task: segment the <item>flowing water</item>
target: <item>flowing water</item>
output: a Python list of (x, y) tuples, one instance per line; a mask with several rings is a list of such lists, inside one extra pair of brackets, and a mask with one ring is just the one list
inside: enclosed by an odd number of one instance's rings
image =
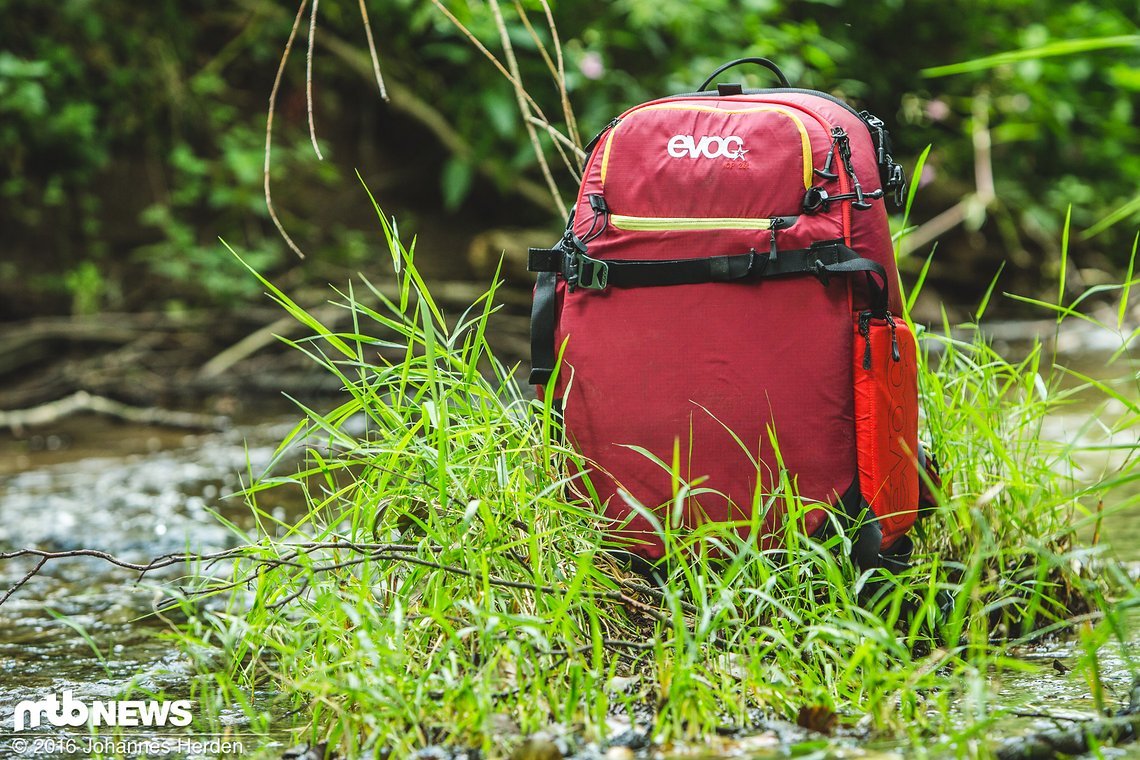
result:
[[(246, 472), (260, 472), (294, 420), (247, 425), (224, 434), (186, 435), (84, 418), (49, 436), (5, 442), (0, 450), (0, 551), (32, 546), (57, 553), (92, 548), (138, 564), (165, 553), (206, 553), (235, 546), (240, 540), (217, 520), (216, 513), (242, 524), (246, 511), (240, 499), (225, 498), (241, 487)], [(138, 573), (113, 567), (98, 558), (68, 558), (49, 562), (0, 608), (0, 757), (88, 757), (105, 748), (106, 754), (160, 757), (217, 757), (228, 744), (234, 755), (252, 755), (256, 747), (279, 757), (283, 738), (251, 735), (239, 714), (222, 716), (225, 734), (207, 737), (176, 727), (135, 730), (126, 736), (142, 740), (137, 744), (102, 746), (82, 729), (44, 724), (17, 735), (14, 715), (18, 702), (71, 692), (72, 699), (85, 704), (124, 698), (146, 701), (159, 694), (170, 701), (189, 697), (190, 665), (156, 634), (165, 624), (153, 614), (162, 582), (175, 582), (170, 570), (138, 580)], [(0, 588), (7, 589), (35, 567), (35, 558), (0, 563)]]
[[(239, 488), (249, 472), (259, 473), (296, 417), (238, 426), (226, 434), (186, 435), (113, 423), (94, 418), (75, 419), (50, 435), (24, 439), (0, 438), (0, 551), (32, 546), (51, 551), (97, 549), (137, 563), (165, 553), (216, 551), (239, 543), (239, 539), (218, 521), (215, 512), (241, 524), (246, 511), (240, 499), (225, 498)], [(207, 736), (174, 726), (133, 729), (126, 736), (137, 743), (101, 745), (81, 728), (45, 724), (18, 734), (13, 731), (17, 704), (52, 694), (86, 704), (121, 699), (125, 690), (132, 700), (187, 699), (192, 674), (187, 662), (155, 634), (164, 626), (152, 613), (163, 583), (175, 582), (170, 573), (138, 580), (136, 574), (91, 557), (50, 561), (0, 608), (0, 757), (89, 757), (105, 748), (107, 756), (214, 757), (221, 755), (279, 757), (286, 746), (286, 737), (256, 735), (239, 714), (221, 715), (222, 735)], [(1089, 685), (1074, 665), (1083, 653), (1077, 641), (1062, 641), (1021, 651), (1024, 661), (1043, 667), (1002, 675), (1000, 700), (1027, 713), (1089, 712), (1094, 708)], [(1102, 532), (1116, 558), (1140, 568), (1140, 509), (1108, 514)], [(1125, 696), (1132, 674), (1118, 647), (1108, 645), (1100, 653), (1101, 680), (1112, 703)], [(709, 750), (719, 756), (772, 756), (788, 750), (757, 737)], [(35, 558), (0, 562), (0, 594), (34, 568)], [(896, 746), (864, 747), (839, 743), (820, 756), (879, 756), (907, 750)], [(1010, 716), (992, 728), (997, 736), (1048, 726), (1047, 718)], [(1116, 756), (1140, 758), (1140, 748), (1118, 750)], [(1132, 618), (1130, 630), (1135, 644), (1140, 619)], [(1069, 672), (1053, 671), (1054, 660)], [(1064, 420), (1053, 434), (1063, 434)]]

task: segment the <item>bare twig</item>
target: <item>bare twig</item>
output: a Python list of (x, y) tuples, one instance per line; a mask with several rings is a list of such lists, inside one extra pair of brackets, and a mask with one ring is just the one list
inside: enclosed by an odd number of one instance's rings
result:
[[(0, 554), (0, 561), (26, 557), (38, 557), (35, 567), (6, 592), (0, 600), (1, 605), (37, 574), (51, 560), (84, 557), (99, 559), (121, 568), (138, 572), (140, 578), (154, 570), (184, 563), (213, 563), (229, 559), (244, 559), (253, 564), (253, 570), (229, 581), (188, 593), (188, 597), (214, 594), (245, 585), (267, 570), (285, 567), (297, 568), (315, 575), (344, 569), (375, 561), (408, 563), (463, 577), (481, 580), (492, 586), (552, 595), (563, 595), (566, 590), (557, 587), (478, 574), (466, 569), (417, 556), (421, 551), (438, 551), (443, 548), (429, 545), (377, 543), (367, 544), (340, 540), (329, 542), (311, 542), (289, 545), (290, 552), (283, 556), (255, 556), (250, 552), (271, 548), (264, 544), (252, 544), (208, 554), (168, 554), (145, 563), (130, 562), (103, 551), (86, 549), (52, 552), (30, 548)], [(659, 609), (640, 601), (621, 591), (603, 591), (596, 594), (596, 598), (635, 609), (658, 622), (669, 623), (668, 617)], [(323, 564), (310, 565), (294, 562), (292, 558), (327, 550), (350, 551), (359, 555), (346, 560)]]
[[(410, 87), (388, 77), (384, 83), (391, 106), (418, 122), (440, 142), (443, 148), (456, 156), (472, 162), (480, 173), (500, 185), (506, 185), (506, 178), (503, 165), (486, 158), (480, 159), (470, 144), (434, 106), (421, 97)], [(326, 28), (322, 30), (321, 44), (324, 48), (365, 77), (375, 79), (375, 67), (369, 56)], [(554, 211), (554, 204), (545, 186), (526, 177), (510, 176), (509, 190), (541, 208)], [(283, 14), (280, 8), (264, 0), (237, 0), (241, 6), (269, 13)]]
[[(638, 642), (618, 639), (604, 638), (600, 642), (603, 647), (618, 650), (651, 651), (656, 647), (656, 642), (651, 640), (642, 642)], [(571, 649), (553, 649), (546, 654), (552, 655), (565, 656), (573, 654), (585, 654), (593, 651), (593, 645), (589, 644)]]
[(274, 225), (291, 250), (303, 260), (306, 256), (288, 234), (278, 216), (272, 201), (270, 174), (271, 162), (272, 132), (275, 110), (276, 100), (287, 62), (302, 19), (308, 0), (302, 0), (284, 49), (270, 94), (267, 115), (263, 175), (264, 194), (268, 213)]
[(564, 165), (576, 182), (580, 182), (581, 178), (578, 169), (569, 159), (563, 147), (570, 151), (577, 159), (580, 164), (586, 157), (585, 152), (559, 131), (546, 121), (533, 116), (526, 116), (527, 120), (537, 127), (544, 129), (553, 140)]
[(520, 0), (514, 0), (514, 7), (519, 17), (534, 43), (539, 53), (557, 86), (558, 82), (558, 67), (551, 58), (544, 43), (531, 23), (529, 17), (521, 3)]
[(281, 609), (299, 598), (309, 589), (309, 579), (305, 578), (297, 589), (282, 599), (272, 604), (267, 605), (267, 609), (274, 610)]
[[(513, 86), (520, 87), (521, 85), (511, 73), (485, 45), (439, 0), (431, 0), (437, 9), (459, 30), (478, 51), (492, 63), (502, 76), (508, 80)], [(526, 94), (531, 106), (536, 112), (540, 112), (538, 105)]]
[(519, 102), (519, 109), (532, 143), (535, 149), (538, 162), (547, 186), (547, 190), (557, 212), (562, 216), (566, 216), (566, 207), (557, 188), (533, 126), (525, 121), (532, 113), (549, 122), (538, 105), (525, 89), (519, 77), (517, 64), (498, 2), (492, 2), (492, 8), (508, 60), (510, 70), (456, 17), (443, 4), (440, 0), (431, 0), (440, 11), (496, 68), (505, 77), (515, 90), (516, 98)]
[(576, 121), (569, 101), (566, 83), (563, 56), (560, 41), (549, 5), (545, 0), (542, 3), (555, 51), (556, 60), (552, 60), (546, 46), (531, 23), (528, 15), (520, 0), (513, 0), (516, 12), (533, 40), (558, 90), (564, 118), (569, 135), (566, 140), (575, 148), (580, 148), (581, 144), (577, 131)]
[(166, 427), (205, 430), (219, 430), (228, 427), (228, 418), (224, 417), (154, 408), (137, 407), (80, 390), (68, 396), (27, 409), (7, 411), (0, 411), (0, 427), (18, 431), (27, 428), (51, 424), (72, 415), (83, 412), (92, 412), (136, 423)]
[(10, 587), (0, 599), (0, 607), (18, 590), (35, 576), (36, 576), (48, 561), (49, 557), (41, 557), (35, 566), (11, 587)]
[(574, 113), (570, 103), (567, 89), (563, 53), (557, 29), (549, 3), (545, 0), (541, 2), (555, 52), (555, 60), (552, 61), (546, 47), (534, 28), (520, 0), (514, 0), (516, 11), (532, 38), (552, 77), (559, 92), (560, 102), (570, 141), (576, 147), (581, 148), (581, 142)]
[(557, 68), (556, 80), (559, 88), (564, 117), (570, 137), (575, 145), (581, 146), (582, 142), (577, 123), (569, 98), (566, 86), (566, 80), (563, 51), (551, 7), (548, 0), (540, 0), (552, 38), (556, 54)]
[[(211, 553), (172, 553), (160, 556), (145, 563), (130, 562), (105, 551), (90, 549), (65, 550), (55, 552), (32, 548), (0, 553), (0, 561), (32, 557), (39, 558), (33, 569), (13, 585), (0, 599), (1, 606), (21, 587), (33, 578), (50, 561), (64, 559), (91, 558), (103, 561), (120, 568), (137, 572), (136, 582), (141, 581), (148, 572), (186, 563), (199, 563), (208, 568), (221, 561), (242, 558), (250, 559), (258, 565), (255, 574), (267, 567), (296, 567), (305, 570), (306, 566), (291, 561), (294, 557), (322, 550), (343, 549), (359, 552), (417, 552), (424, 547), (408, 544), (361, 544), (345, 541), (313, 542), (291, 545), (293, 551), (281, 557), (271, 558), (250, 557), (247, 552), (266, 547), (257, 544), (245, 545)], [(251, 580), (252, 574), (223, 587), (213, 586), (201, 593), (215, 593), (226, 588), (239, 586)]]
[(313, 97), (312, 88), (313, 82), (312, 69), (319, 0), (313, 0), (311, 9), (306, 62), (306, 100), (307, 116), (310, 139), (318, 160), (324, 160), (318, 144), (316, 134), (313, 107)]
[[(903, 243), (909, 251), (919, 249), (966, 221), (979, 210), (986, 210), (997, 200), (992, 161), (992, 138), (988, 123), (988, 99), (978, 96), (975, 100), (972, 134), (974, 153), (975, 192), (968, 194), (953, 206), (924, 223), (903, 238)], [(917, 176), (911, 180), (918, 182)]]
[[(529, 119), (531, 115), (529, 100), (532, 103), (521, 81), (521, 74), (510, 38), (498, 0), (490, 0), (490, 6), (500, 34), (500, 38), (511, 74), (516, 97), (517, 105), (541, 171), (561, 216), (566, 216), (567, 212), (565, 204), (552, 174), (536, 129)], [(534, 113), (541, 114), (540, 110), (536, 108)]]
[(377, 47), (374, 40), (365, 0), (359, 0), (359, 8), (366, 37), (368, 47), (372, 63), (375, 80), (378, 87), (381, 98), (386, 102), (390, 101), (380, 68)]

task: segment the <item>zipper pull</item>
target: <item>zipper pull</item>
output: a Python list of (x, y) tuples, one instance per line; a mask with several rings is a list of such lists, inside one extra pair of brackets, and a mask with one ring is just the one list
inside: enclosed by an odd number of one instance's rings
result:
[[(835, 135), (840, 154), (845, 171), (852, 181), (855, 198), (852, 202), (852, 207), (858, 210), (869, 210), (873, 205), (866, 200), (859, 180), (854, 170), (851, 158), (850, 138), (841, 127), (837, 127), (832, 131)], [(881, 197), (881, 191), (875, 191), (879, 195), (871, 197)]]
[(587, 162), (595, 147), (604, 135), (620, 123), (620, 117), (615, 117), (596, 134), (583, 149), (585, 157), (584, 163)]
[[(601, 194), (591, 194), (586, 197), (593, 212), (589, 230), (584, 235), (582, 239), (585, 244), (591, 242), (603, 233), (608, 225), (610, 210), (604, 198)], [(601, 227), (597, 228), (599, 219), (601, 220)]]
[(872, 316), (872, 312), (868, 310), (860, 313), (858, 323), (859, 332), (863, 338), (865, 343), (863, 362), (863, 370), (871, 370), (871, 352), (870, 329), (870, 323)]
[(782, 217), (774, 217), (769, 220), (770, 238), (769, 262), (775, 262), (778, 253), (777, 238), (777, 230), (785, 226), (785, 219)]
[(891, 336), (891, 352), (892, 360), (896, 362), (901, 361), (901, 357), (898, 344), (896, 330), (896, 324), (890, 312), (886, 312), (886, 320), (890, 328)]
[(831, 181), (838, 179), (839, 174), (832, 170), (836, 147), (839, 136), (844, 134), (842, 127), (835, 127), (832, 131), (832, 141), (825, 159), (824, 167), (821, 169), (813, 169), (813, 173), (821, 178)]

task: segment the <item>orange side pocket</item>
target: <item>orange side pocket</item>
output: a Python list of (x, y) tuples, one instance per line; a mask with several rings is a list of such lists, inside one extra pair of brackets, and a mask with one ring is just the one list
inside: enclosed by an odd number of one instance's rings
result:
[(856, 320), (853, 362), (854, 404), (858, 470), (862, 495), (879, 520), (883, 535), (882, 547), (887, 548), (913, 525), (917, 514), (919, 491), (917, 460), (918, 399), (916, 349), (914, 338), (904, 320), (894, 318), (889, 312), (883, 317), (877, 317), (870, 311), (863, 311)]

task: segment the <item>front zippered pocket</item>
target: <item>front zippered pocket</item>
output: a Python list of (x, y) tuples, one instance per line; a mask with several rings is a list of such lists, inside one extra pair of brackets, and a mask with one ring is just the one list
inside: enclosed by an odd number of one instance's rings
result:
[(611, 214), (608, 221), (614, 228), (627, 231), (682, 231), (705, 230), (758, 230), (763, 231), (786, 228), (794, 224), (798, 216), (763, 218), (711, 217), (652, 217)]
[(918, 403), (916, 342), (906, 322), (890, 313), (867, 310), (858, 314), (854, 328), (852, 367), (856, 450), (861, 494), (871, 508), (882, 531), (882, 546), (888, 546), (909, 529), (916, 517), (919, 496), (918, 455)]
[[(760, 218), (797, 211), (813, 179), (813, 141), (819, 147), (827, 137), (808, 115), (790, 106), (771, 104), (747, 105), (741, 108), (710, 107), (703, 104), (659, 103), (640, 107), (627, 113), (598, 142), (586, 173), (593, 192), (604, 194), (610, 206), (632, 216), (671, 218), (695, 218), (712, 215), (721, 218)], [(781, 150), (769, 150), (774, 145), (782, 146)]]
[[(805, 190), (811, 186), (813, 153), (808, 128), (791, 107), (780, 104), (763, 104), (738, 109), (716, 108), (694, 104), (654, 103), (632, 110), (611, 124), (602, 154), (600, 172), (601, 186), (605, 187), (613, 149), (620, 125), (629, 123), (633, 117), (661, 111), (687, 111), (737, 117), (752, 115), (769, 114), (789, 121), (793, 127), (801, 147), (802, 173)], [(740, 159), (749, 152), (744, 140), (738, 137), (736, 147), (732, 147), (725, 137), (712, 137), (712, 142), (708, 142), (710, 136), (706, 134), (703, 142), (692, 135), (688, 135), (690, 141), (673, 144), (671, 139), (667, 144), (673, 157), (689, 156), (694, 159), (701, 157), (712, 159), (721, 156), (727, 159)], [(674, 139), (686, 135), (674, 135)]]

